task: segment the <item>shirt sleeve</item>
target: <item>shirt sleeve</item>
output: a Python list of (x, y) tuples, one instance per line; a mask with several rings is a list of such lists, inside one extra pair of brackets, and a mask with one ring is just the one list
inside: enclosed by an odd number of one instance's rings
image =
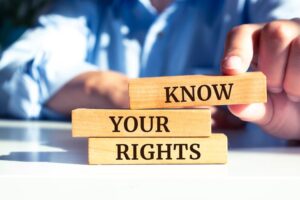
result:
[(279, 19), (290, 19), (300, 17), (300, 13), (299, 11), (300, 5), (300, 1), (296, 0), (248, 0), (247, 4), (248, 10), (248, 14), (249, 22), (252, 23), (261, 23)]
[[(45, 117), (53, 118), (54, 114), (45, 107), (45, 103), (67, 82), (79, 74), (88, 71), (97, 70), (97, 67), (86, 62), (87, 55), (89, 46), (90, 34), (87, 24), (87, 18), (83, 15), (71, 16), (54, 13), (40, 16), (38, 20), (38, 25), (34, 28), (26, 31), (24, 35), (10, 47), (3, 52), (0, 62), (0, 79), (2, 80), (0, 84), (0, 96), (8, 97), (5, 101), (3, 100), (5, 106), (1, 106), (0, 113), (14, 117), (24, 119), (35, 119)], [(10, 69), (10, 76), (3, 77), (2, 71), (8, 71), (5, 69)], [(50, 116), (44, 116), (48, 113), (52, 113)]]

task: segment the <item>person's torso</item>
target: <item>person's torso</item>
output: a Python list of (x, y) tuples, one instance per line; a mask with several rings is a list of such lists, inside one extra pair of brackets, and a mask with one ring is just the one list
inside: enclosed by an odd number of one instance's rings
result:
[(91, 37), (95, 38), (94, 43), (89, 50), (89, 61), (97, 65), (101, 70), (115, 70), (126, 74), (130, 77), (158, 76), (188, 74), (200, 74), (198, 73), (212, 74), (218, 72), (226, 34), (233, 26), (243, 23), (245, 17), (243, 13), (238, 0), (224, 1), (220, 0), (214, 1), (181, 0), (175, 1), (163, 12), (158, 16), (140, 2), (122, 4), (113, 6), (101, 7), (98, 23), (91, 28)]

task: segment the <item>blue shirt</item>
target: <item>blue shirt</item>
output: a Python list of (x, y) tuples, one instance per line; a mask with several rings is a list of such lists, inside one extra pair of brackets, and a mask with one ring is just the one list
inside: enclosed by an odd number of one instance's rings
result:
[(223, 47), (227, 32), (233, 27), (240, 24), (266, 22), (277, 19), (288, 19), (300, 17), (300, 1), (292, 0), (176, 0), (162, 13), (158, 15), (147, 0), (116, 0), (112, 3), (108, 1), (90, 0), (60, 0), (54, 2), (47, 12), (41, 15), (36, 26), (26, 31), (21, 38), (8, 48), (1, 52), (0, 69), (0, 114), (25, 119), (46, 118), (59, 118), (57, 114), (48, 109), (45, 104), (65, 83), (79, 74), (87, 71), (106, 70), (114, 70), (125, 74), (130, 77), (138, 77), (172, 75), (193, 74), (217, 74), (223, 51)]

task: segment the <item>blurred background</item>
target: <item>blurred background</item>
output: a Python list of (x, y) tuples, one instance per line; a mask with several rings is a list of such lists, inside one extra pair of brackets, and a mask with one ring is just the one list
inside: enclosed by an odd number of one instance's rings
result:
[(0, 0), (0, 50), (3, 50), (19, 37), (21, 36), (24, 31), (35, 23), (36, 16), (45, 9), (46, 9), (47, 5), (51, 0)]

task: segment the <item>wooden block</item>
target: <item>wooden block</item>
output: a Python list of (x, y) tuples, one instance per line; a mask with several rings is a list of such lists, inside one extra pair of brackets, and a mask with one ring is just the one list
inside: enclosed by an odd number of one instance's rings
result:
[(185, 76), (161, 77), (132, 79), (129, 84), (130, 108), (132, 109), (155, 108), (175, 108), (197, 106), (224, 105), (233, 104), (245, 104), (262, 102), (266, 102), (267, 98), (266, 79), (265, 75), (260, 72), (251, 72), (233, 76), (205, 76), (201, 75)]
[(72, 133), (74, 137), (201, 137), (208, 137), (211, 133), (211, 111), (208, 109), (192, 109), (160, 110), (121, 110), (99, 109), (77, 109), (72, 111)]
[(222, 134), (212, 134), (212, 136), (208, 138), (89, 138), (89, 163), (92, 164), (218, 164), (227, 163), (227, 137)]

